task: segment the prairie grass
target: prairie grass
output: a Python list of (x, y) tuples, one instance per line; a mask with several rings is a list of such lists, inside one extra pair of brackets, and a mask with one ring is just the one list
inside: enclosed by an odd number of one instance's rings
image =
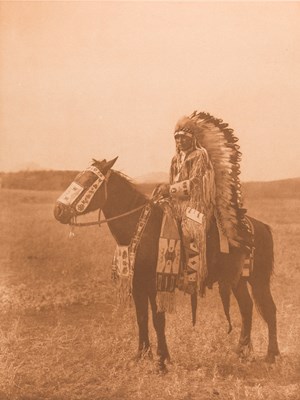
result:
[[(137, 329), (134, 306), (119, 310), (116, 301), (116, 295), (110, 280), (110, 265), (115, 243), (105, 226), (77, 229), (75, 238), (68, 240), (68, 227), (58, 224), (51, 215), (54, 202), (59, 192), (41, 192), (3, 189), (1, 193), (0, 280), (0, 399), (48, 400), (124, 400), (128, 399), (199, 400), (217, 399), (248, 400), (264, 399), (271, 400), (295, 400), (300, 398), (300, 339), (300, 302), (299, 295), (300, 273), (300, 199), (251, 199), (247, 205), (249, 214), (272, 225), (275, 243), (275, 274), (272, 281), (272, 291), (278, 310), (278, 331), (281, 354), (274, 365), (266, 365), (263, 360), (267, 348), (267, 328), (255, 311), (253, 321), (253, 337), (254, 353), (246, 360), (241, 360), (233, 353), (238, 340), (241, 321), (236, 302), (232, 299), (231, 313), (234, 331), (227, 336), (227, 324), (216, 288), (207, 292), (206, 298), (200, 300), (196, 327), (192, 328), (189, 296), (178, 293), (176, 314), (167, 316), (166, 334), (172, 359), (166, 375), (157, 374), (155, 362), (146, 359), (137, 364), (131, 361), (137, 349)], [(154, 353), (156, 348), (156, 337), (150, 320), (150, 335)]]

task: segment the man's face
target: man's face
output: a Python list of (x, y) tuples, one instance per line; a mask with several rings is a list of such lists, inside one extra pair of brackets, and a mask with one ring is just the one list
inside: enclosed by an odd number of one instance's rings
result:
[(176, 148), (180, 151), (186, 151), (190, 149), (192, 147), (193, 143), (193, 138), (190, 137), (182, 134), (179, 134), (175, 136)]

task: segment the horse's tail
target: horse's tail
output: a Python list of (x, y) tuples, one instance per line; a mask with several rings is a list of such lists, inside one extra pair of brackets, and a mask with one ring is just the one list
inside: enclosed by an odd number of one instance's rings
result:
[(272, 274), (274, 273), (274, 245), (272, 231), (270, 226), (257, 220), (251, 219), (254, 226), (255, 237), (254, 246), (255, 244), (254, 263), (252, 277), (252, 292), (256, 307), (258, 311), (264, 319), (267, 318), (265, 304), (268, 302), (271, 295), (270, 287)]
[(197, 293), (196, 291), (192, 294), (191, 295), (191, 300), (192, 316), (192, 323), (194, 327), (196, 323), (196, 319), (197, 303)]
[(272, 275), (274, 271), (274, 244), (272, 231), (270, 226), (262, 222), (256, 220), (252, 218), (250, 218), (254, 227), (254, 244), (255, 248), (254, 259), (254, 266), (253, 275), (254, 279), (259, 278), (260, 283), (269, 284)]
[(272, 230), (270, 226), (266, 224), (264, 224), (269, 236), (268, 241), (269, 241), (268, 245), (266, 249), (265, 260), (266, 267), (268, 274), (267, 273), (269, 282), (274, 270), (274, 244)]

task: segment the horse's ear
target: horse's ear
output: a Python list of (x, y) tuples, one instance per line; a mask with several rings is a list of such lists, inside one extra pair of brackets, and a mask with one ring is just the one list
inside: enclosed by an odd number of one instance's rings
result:
[(118, 155), (117, 157), (109, 161), (107, 161), (103, 169), (103, 170), (104, 175), (107, 171), (111, 169), (117, 160), (118, 159)]

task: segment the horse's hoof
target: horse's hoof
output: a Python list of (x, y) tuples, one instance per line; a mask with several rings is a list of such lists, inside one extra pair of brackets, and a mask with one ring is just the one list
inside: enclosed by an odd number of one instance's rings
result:
[(279, 354), (269, 353), (268, 353), (264, 360), (266, 363), (270, 364), (274, 364), (276, 361), (276, 355), (277, 355)]
[(168, 365), (172, 365), (173, 363), (169, 355), (165, 360), (165, 361)]
[(272, 355), (267, 355), (264, 360), (267, 364), (274, 364), (275, 362), (275, 357), (272, 353)]
[(253, 348), (251, 343), (245, 345), (239, 344), (238, 345), (235, 351), (235, 353), (240, 357), (238, 358), (244, 359), (248, 358), (251, 354), (253, 352)]
[(168, 373), (168, 370), (165, 364), (160, 362), (159, 361), (157, 370), (158, 374), (163, 375), (164, 375)]
[(136, 364), (141, 361), (146, 359), (153, 360), (153, 354), (151, 348), (147, 348), (149, 349), (138, 350), (137, 354), (129, 361), (128, 365), (130, 364), (132, 367), (135, 363)]
[(140, 359), (146, 359), (153, 360), (153, 354), (151, 348), (150, 348), (146, 350), (144, 350), (142, 351), (140, 357)]
[(280, 352), (277, 345), (273, 347), (269, 346), (272, 347), (268, 349), (267, 354), (264, 360), (267, 363), (271, 364), (275, 363), (276, 359), (276, 356), (280, 356)]

